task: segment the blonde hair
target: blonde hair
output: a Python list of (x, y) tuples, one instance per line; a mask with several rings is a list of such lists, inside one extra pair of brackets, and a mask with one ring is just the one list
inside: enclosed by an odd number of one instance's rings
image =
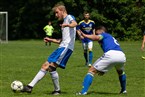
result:
[(61, 11), (67, 12), (66, 11), (66, 9), (64, 5), (65, 4), (59, 3), (55, 5), (52, 9), (54, 12), (57, 8), (58, 9)]

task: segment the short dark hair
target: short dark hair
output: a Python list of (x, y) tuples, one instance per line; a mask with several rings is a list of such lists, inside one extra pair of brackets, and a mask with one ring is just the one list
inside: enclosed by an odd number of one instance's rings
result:
[(89, 12), (85, 11), (83, 14), (85, 15), (86, 14), (91, 14)]
[(103, 26), (99, 26), (94, 29), (96, 30), (105, 30), (103, 31), (107, 32), (107, 29)]

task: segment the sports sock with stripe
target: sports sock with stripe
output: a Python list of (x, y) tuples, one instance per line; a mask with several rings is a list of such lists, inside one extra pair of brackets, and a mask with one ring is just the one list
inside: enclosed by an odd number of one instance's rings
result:
[(84, 57), (86, 61), (87, 64), (88, 62), (88, 56), (86, 51), (84, 54)]
[(121, 91), (125, 91), (126, 89), (126, 74), (125, 73), (120, 76), (119, 77), (121, 87)]
[(39, 80), (40, 80), (44, 77), (47, 72), (46, 70), (41, 69), (34, 78), (28, 85), (32, 87), (34, 87), (35, 84), (39, 82)]
[(84, 79), (82, 91), (81, 92), (82, 94), (87, 93), (88, 90), (93, 80), (93, 75), (91, 73), (87, 73), (87, 74)]
[(53, 81), (54, 87), (55, 89), (53, 90), (58, 91), (60, 90), (59, 80), (59, 76), (57, 71), (53, 71), (51, 72), (50, 73), (52, 79), (52, 83)]
[(93, 52), (91, 51), (89, 51), (89, 64), (92, 64), (93, 54)]

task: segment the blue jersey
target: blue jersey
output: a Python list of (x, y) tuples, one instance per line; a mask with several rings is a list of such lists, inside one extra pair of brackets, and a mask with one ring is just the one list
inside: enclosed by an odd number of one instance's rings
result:
[(99, 41), (98, 41), (101, 46), (102, 50), (103, 48), (104, 53), (110, 50), (115, 50), (122, 51), (119, 44), (116, 39), (109, 34), (107, 33), (103, 33), (99, 35), (103, 38)]
[[(80, 30), (84, 33), (89, 35), (93, 34), (93, 31), (95, 27), (95, 22), (91, 20), (87, 21), (89, 22), (87, 23), (83, 20), (79, 22), (79, 24), (76, 29), (79, 30)], [(91, 40), (87, 38), (85, 38), (81, 40), (83, 41), (81, 42), (90, 42)]]

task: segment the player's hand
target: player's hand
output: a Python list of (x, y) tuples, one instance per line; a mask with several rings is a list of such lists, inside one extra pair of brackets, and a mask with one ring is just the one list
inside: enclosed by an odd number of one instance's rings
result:
[(144, 51), (144, 45), (142, 45), (141, 48), (142, 51)]
[(44, 42), (51, 42), (51, 38), (45, 37), (44, 40)]
[(85, 37), (87, 35), (85, 34), (84, 34), (81, 30), (80, 32), (82, 37)]
[(81, 35), (80, 34), (80, 39), (84, 39), (85, 38)]

